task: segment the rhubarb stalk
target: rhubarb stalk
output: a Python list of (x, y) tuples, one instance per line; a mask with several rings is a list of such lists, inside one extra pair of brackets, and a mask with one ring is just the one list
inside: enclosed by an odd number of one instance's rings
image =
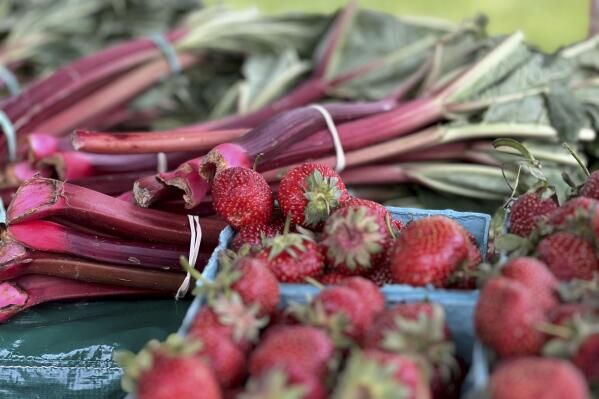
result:
[(8, 282), (0, 283), (0, 323), (6, 321), (17, 314), (27, 309), (42, 303), (54, 301), (86, 299), (105, 297), (128, 297), (151, 296), (165, 296), (170, 294), (163, 291), (159, 291), (148, 289), (89, 283), (55, 277), (38, 275), (27, 275)]
[[(191, 234), (187, 217), (155, 210), (141, 208), (121, 200), (84, 188), (56, 180), (43, 178), (35, 178), (23, 184), (17, 192), (7, 211), (8, 222), (12, 224), (54, 216), (60, 216), (82, 224), (88, 224), (97, 228), (122, 237), (134, 237), (144, 240), (185, 245), (189, 244)], [(208, 245), (215, 245), (218, 241), (218, 236), (226, 223), (217, 220), (203, 219), (201, 223), (203, 241)]]

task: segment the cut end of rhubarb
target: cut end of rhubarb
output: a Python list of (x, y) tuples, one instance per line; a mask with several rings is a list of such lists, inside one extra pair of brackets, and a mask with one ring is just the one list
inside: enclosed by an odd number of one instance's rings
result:
[(27, 249), (21, 244), (10, 239), (3, 234), (1, 238), (0, 247), (0, 265), (4, 265), (22, 260), (26, 257), (27, 253)]
[(6, 321), (26, 307), (29, 297), (27, 293), (13, 283), (6, 282), (0, 284), (0, 323)]
[(133, 196), (136, 204), (141, 207), (146, 208), (150, 207), (154, 201), (154, 197), (149, 189), (145, 188), (140, 185), (139, 181), (135, 181), (133, 188)]
[(192, 209), (198, 207), (202, 202), (206, 196), (210, 188), (210, 184), (197, 173), (197, 169), (192, 168), (189, 164), (185, 164), (174, 172), (160, 173), (157, 178), (166, 185), (172, 187), (182, 190), (184, 192), (183, 197), (186, 209)]
[(34, 178), (22, 184), (17, 191), (14, 198), (7, 211), (8, 223), (16, 223), (31, 219), (40, 219), (50, 214), (54, 208), (62, 206), (62, 202), (61, 195), (63, 191), (63, 183), (57, 180), (44, 178)]
[(208, 153), (203, 159), (199, 172), (200, 176), (207, 181), (211, 182), (217, 173), (225, 169), (237, 166), (248, 168), (252, 168), (252, 161), (246, 150), (242, 147), (235, 144), (226, 143), (217, 146)]

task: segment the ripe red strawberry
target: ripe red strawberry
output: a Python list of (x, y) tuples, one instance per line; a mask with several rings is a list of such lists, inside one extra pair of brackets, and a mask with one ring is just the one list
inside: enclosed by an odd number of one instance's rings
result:
[(340, 376), (332, 396), (333, 399), (357, 398), (396, 398), (419, 399), (430, 399), (430, 392), (424, 382), (418, 366), (409, 358), (395, 354), (372, 350), (363, 352), (354, 351), (349, 358), (343, 371)]
[(217, 173), (211, 187), (213, 202), (216, 212), (229, 224), (236, 229), (255, 224), (267, 224), (271, 218), (274, 205), (274, 198), (271, 189), (262, 175), (253, 170), (241, 167), (231, 167)]
[(320, 246), (316, 243), (308, 236), (296, 233), (286, 233), (277, 236), (267, 241), (265, 248), (256, 255), (257, 257), (265, 260), (268, 266), (280, 282), (293, 283), (297, 283), (304, 282), (306, 277), (318, 277), (324, 272), (324, 258)]
[(254, 305), (258, 306), (257, 313), (262, 316), (272, 313), (276, 308), (279, 302), (279, 288), (277, 279), (264, 260), (249, 256), (235, 257), (239, 255), (230, 251), (224, 251), (219, 254), (219, 272), (213, 282), (206, 282), (196, 289), (194, 293), (202, 293), (206, 295), (208, 303), (222, 295), (227, 296), (235, 292), (246, 306)]
[(251, 249), (262, 249), (263, 239), (272, 238), (283, 232), (284, 222), (271, 222), (267, 224), (253, 224), (240, 228), (230, 244), (230, 248), (234, 251), (238, 251), (245, 245), (249, 245)]
[(252, 376), (258, 377), (276, 368), (284, 370), (292, 381), (296, 378), (303, 379), (306, 373), (320, 377), (325, 376), (328, 366), (328, 362), (332, 359), (334, 350), (333, 343), (330, 337), (322, 330), (314, 327), (298, 325), (292, 326), (283, 325), (270, 328), (250, 357), (249, 362), (249, 371)]
[(123, 388), (127, 391), (136, 393), (136, 397), (140, 399), (169, 399), (176, 397), (194, 399), (222, 399), (222, 394), (214, 373), (205, 361), (195, 355), (199, 346), (192, 342), (183, 340), (175, 335), (171, 335), (164, 344), (154, 340), (149, 342), (146, 346), (137, 356), (130, 352), (115, 353), (115, 357), (125, 370), (122, 382)]
[(328, 264), (334, 271), (351, 275), (361, 275), (366, 274), (381, 264), (390, 241), (391, 237), (385, 218), (379, 211), (363, 206), (344, 206), (332, 213), (325, 223), (321, 244), (324, 249)]
[(343, 281), (340, 285), (350, 288), (358, 293), (360, 299), (368, 305), (371, 311), (375, 316), (385, 309), (385, 298), (376, 285), (372, 282), (366, 279), (359, 277), (352, 277)]
[[(559, 304), (550, 310), (548, 316), (551, 323), (558, 325), (565, 325), (570, 322), (575, 315), (579, 315), (583, 317), (588, 317), (593, 315), (593, 311), (592, 307), (585, 304), (577, 303), (563, 303)], [(599, 316), (599, 312), (597, 315)]]
[(364, 206), (380, 214), (384, 218), (389, 214), (388, 210), (383, 205), (373, 201), (356, 197), (352, 197), (343, 203), (342, 207), (355, 206)]
[(378, 364), (394, 366), (395, 370), (394, 375), (395, 379), (403, 384), (409, 390), (409, 394), (405, 397), (408, 399), (425, 399), (431, 397), (431, 393), (426, 379), (417, 363), (408, 357), (397, 354), (374, 349), (365, 350), (364, 354), (367, 359), (375, 360)]
[(517, 281), (504, 277), (496, 277), (489, 280), (482, 289), (475, 311), (475, 323), (477, 335), (482, 342), (494, 349), (497, 354), (502, 357), (532, 355), (537, 354), (540, 350), (545, 341), (545, 336), (537, 330), (538, 325), (547, 321), (545, 310), (533, 296), (527, 287)]
[(592, 198), (599, 201), (599, 171), (593, 171), (591, 175), (587, 177), (586, 181), (580, 190), (579, 195), (585, 197)]
[(235, 280), (231, 286), (231, 289), (238, 293), (241, 297), (244, 303), (248, 305), (255, 304), (259, 304), (260, 315), (271, 314), (277, 307), (280, 299), (278, 282), (276, 277), (273, 272), (269, 269), (265, 261), (252, 257), (245, 257), (235, 263), (235, 270), (240, 271), (240, 277)]
[(594, 333), (586, 338), (579, 347), (572, 361), (582, 372), (585, 376), (590, 386), (591, 385), (599, 385), (599, 333)]
[(538, 244), (537, 249), (539, 259), (544, 262), (555, 276), (560, 280), (569, 280), (574, 278), (590, 280), (599, 267), (598, 260), (593, 247), (591, 243), (584, 238), (569, 232), (557, 232), (546, 237)]
[(502, 363), (492, 374), (489, 385), (490, 397), (494, 399), (588, 399), (589, 393), (584, 379), (578, 370), (567, 361), (549, 358), (531, 357), (523, 357)]
[(544, 263), (535, 258), (529, 257), (520, 257), (510, 260), (501, 270), (501, 274), (506, 277), (510, 278), (519, 282), (529, 290), (533, 297), (544, 309), (549, 310), (557, 306), (557, 300), (555, 294), (558, 287), (558, 281)]
[(360, 339), (374, 319), (375, 314), (370, 304), (367, 303), (355, 289), (343, 286), (330, 286), (320, 292), (314, 299), (311, 308), (314, 309), (316, 314), (313, 320), (317, 323), (321, 321), (318, 309), (324, 310), (325, 315), (329, 315), (329, 320), (324, 322), (332, 321), (331, 316), (340, 315), (348, 322), (343, 332), (348, 336), (356, 339)]
[(559, 227), (563, 227), (574, 221), (578, 215), (585, 217), (589, 216), (594, 213), (597, 213), (599, 202), (595, 199), (584, 197), (576, 197), (566, 202), (560, 207), (547, 214), (548, 223), (553, 226)]
[(244, 351), (234, 342), (231, 337), (220, 333), (219, 329), (215, 328), (206, 328), (202, 329), (194, 329), (192, 336), (200, 340), (202, 344), (201, 349), (197, 354), (206, 360), (207, 364), (213, 369), (218, 380), (222, 387), (227, 388), (232, 387), (240, 383), (243, 379), (246, 369), (246, 359)]
[(443, 287), (447, 285), (450, 276), (462, 262), (464, 262), (468, 254), (467, 240), (463, 227), (456, 222), (444, 216), (432, 216), (412, 222), (405, 228), (393, 245), (390, 255), (390, 267), (394, 282), (419, 286), (431, 284), (437, 287)]
[(557, 204), (552, 198), (542, 199), (542, 192), (535, 192), (522, 195), (516, 199), (512, 205), (509, 220), (509, 231), (514, 234), (525, 237), (529, 236), (532, 231), (537, 225), (542, 216), (546, 215), (553, 210), (557, 208)]
[(284, 176), (279, 185), (278, 198), (280, 208), (286, 216), (291, 216), (293, 224), (297, 224), (310, 228), (318, 228), (326, 219), (330, 213), (348, 199), (349, 195), (341, 178), (334, 170), (324, 164), (306, 163), (291, 170)]

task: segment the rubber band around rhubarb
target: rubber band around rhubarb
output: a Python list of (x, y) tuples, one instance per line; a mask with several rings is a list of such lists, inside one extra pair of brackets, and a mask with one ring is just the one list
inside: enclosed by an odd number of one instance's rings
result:
[(169, 41), (161, 34), (154, 34), (150, 36), (150, 39), (163, 54), (169, 65), (172, 74), (177, 74), (182, 71), (182, 67), (177, 55), (176, 51)]
[(4, 112), (0, 110), (0, 126), (5, 136), (7, 141), (7, 145), (8, 159), (12, 162), (16, 160), (16, 133), (12, 122)]
[(7, 219), (5, 206), (2, 198), (0, 196), (0, 224), (6, 225), (6, 219)]
[(166, 153), (162, 152), (158, 152), (160, 153), (157, 153), (157, 172), (159, 173), (163, 173), (167, 171), (167, 166), (168, 168), (167, 162), (167, 158)]
[(17, 78), (13, 72), (9, 69), (2, 65), (0, 65), (0, 78), (5, 84), (11, 96), (18, 95), (21, 91), (21, 87)]
[[(196, 263), (199, 251), (202, 238), (202, 232), (201, 227), (198, 216), (188, 215), (189, 223), (191, 234), (189, 254), (189, 264), (191, 268), (195, 268)], [(187, 272), (186, 276), (178, 290), (175, 296), (175, 299), (178, 300), (182, 298), (186, 295), (190, 285), (191, 279), (191, 274)]]
[(338, 173), (343, 171), (345, 169), (346, 163), (345, 153), (335, 124), (332, 117), (328, 111), (322, 106), (318, 104), (313, 104), (309, 106), (315, 109), (320, 112), (324, 119), (327, 125), (327, 127), (332, 137), (334, 146), (336, 153), (336, 164), (335, 169)]

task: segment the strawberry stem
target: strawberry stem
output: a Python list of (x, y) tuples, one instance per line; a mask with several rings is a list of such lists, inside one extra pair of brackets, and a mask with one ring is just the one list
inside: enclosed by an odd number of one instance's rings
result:
[(590, 172), (585, 163), (576, 151), (567, 143), (563, 143), (563, 147), (569, 152), (576, 161), (583, 171), (588, 178), (590, 176)]

